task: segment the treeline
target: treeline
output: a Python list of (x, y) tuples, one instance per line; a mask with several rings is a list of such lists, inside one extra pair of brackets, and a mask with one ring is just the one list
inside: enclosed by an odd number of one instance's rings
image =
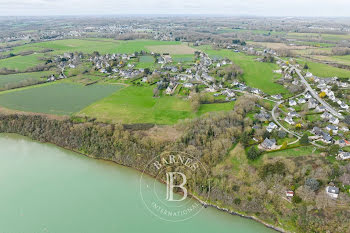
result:
[(0, 91), (3, 91), (18, 88), (34, 85), (35, 85), (47, 82), (46, 81), (46, 80), (47, 79), (43, 80), (32, 78), (28, 79), (22, 80), (18, 82), (8, 83), (6, 84), (2, 87), (0, 87)]
[(23, 71), (19, 71), (18, 69), (9, 69), (5, 67), (4, 68), (0, 68), (0, 75), (6, 75), (11, 74), (22, 73), (35, 72), (46, 71), (50, 70), (50, 69), (55, 67), (56, 66), (52, 63), (47, 63), (49, 64), (40, 64), (33, 67), (30, 67)]

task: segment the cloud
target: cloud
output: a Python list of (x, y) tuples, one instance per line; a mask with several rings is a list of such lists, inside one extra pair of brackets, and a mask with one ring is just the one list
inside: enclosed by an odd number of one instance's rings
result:
[(295, 0), (291, 1), (271, 0), (176, 0), (83, 0), (0, 0), (0, 15), (49, 15), (112, 14), (212, 14), (239, 15), (244, 14), (262, 16), (350, 16), (350, 1), (346, 0)]

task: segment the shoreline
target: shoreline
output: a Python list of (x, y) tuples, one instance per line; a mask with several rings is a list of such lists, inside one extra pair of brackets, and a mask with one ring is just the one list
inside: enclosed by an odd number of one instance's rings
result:
[[(191, 193), (189, 193), (189, 196), (193, 197), (196, 201), (200, 203), (204, 208), (211, 207), (223, 212), (225, 212), (231, 215), (235, 215), (244, 218), (252, 220), (257, 222), (263, 225), (268, 228), (272, 229), (278, 232), (284, 233), (288, 233), (289, 232), (285, 230), (276, 226), (269, 224), (258, 218), (254, 216), (246, 215), (243, 214), (214, 204), (207, 203)], [(86, 157), (111, 163), (130, 168), (146, 175), (164, 184), (161, 180), (157, 179), (153, 176), (137, 168), (123, 164), (116, 162), (118, 161), (102, 158), (98, 158), (92, 155), (82, 153), (68, 148), (62, 147), (51, 142), (42, 142), (35, 140), (28, 136), (24, 136), (20, 134), (16, 133), (4, 133), (0, 132), (0, 135), (15, 135), (19, 136), (24, 137), (38, 143), (49, 144), (68, 151), (73, 152)]]

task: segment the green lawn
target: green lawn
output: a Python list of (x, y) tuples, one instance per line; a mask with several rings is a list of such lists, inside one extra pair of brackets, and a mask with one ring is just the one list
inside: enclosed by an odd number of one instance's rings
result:
[(16, 69), (19, 71), (24, 71), (29, 68), (33, 67), (37, 65), (45, 63), (37, 58), (43, 57), (43, 54), (30, 54), (32, 55), (22, 56), (18, 56), (12, 57), (5, 59), (1, 59), (0, 62), (0, 68), (4, 68), (16, 70)]
[[(289, 157), (294, 156), (304, 156), (311, 155), (313, 150), (314, 150), (314, 146), (304, 146), (302, 147), (292, 148), (284, 150), (273, 152), (267, 153), (264, 155), (270, 157), (279, 156), (285, 156)], [(319, 153), (316, 149), (316, 152), (314, 153)]]
[(281, 93), (284, 94), (289, 92), (281, 85), (274, 83), (274, 81), (279, 79), (282, 76), (274, 73), (273, 74), (273, 70), (279, 69), (277, 65), (272, 63), (264, 63), (256, 61), (254, 56), (249, 56), (242, 53), (235, 53), (230, 50), (210, 50), (206, 49), (205, 51), (212, 57), (226, 57), (233, 61), (236, 64), (242, 68), (244, 72), (243, 77), (247, 84), (249, 86), (261, 89), (263, 91), (268, 94), (277, 94)]
[(113, 93), (120, 89), (123, 86), (117, 85), (98, 85), (98, 84), (86, 86), (70, 83), (54, 83), (50, 84), (39, 85), (35, 87), (25, 88), (14, 91), (8, 91), (0, 94), (0, 105), (7, 108), (24, 111), (64, 115), (69, 115), (79, 111), (92, 103)]
[(40, 78), (44, 76), (48, 76), (53, 73), (50, 71), (44, 71), (42, 72), (24, 73), (5, 75), (0, 75), (0, 89), (6, 88), (17, 84), (34, 81), (38, 81), (42, 79)]

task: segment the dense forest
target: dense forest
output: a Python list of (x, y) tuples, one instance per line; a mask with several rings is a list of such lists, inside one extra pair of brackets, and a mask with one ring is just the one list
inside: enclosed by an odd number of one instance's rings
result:
[[(259, 164), (252, 163), (248, 158), (242, 142), (244, 135), (253, 133), (253, 121), (248, 117), (248, 113), (252, 112), (259, 100), (249, 96), (243, 96), (238, 99), (234, 109), (229, 112), (212, 113), (196, 119), (186, 121), (174, 126), (165, 126), (139, 125), (103, 124), (90, 119), (78, 120), (72, 117), (59, 119), (44, 115), (39, 115), (0, 111), (0, 132), (20, 134), (42, 142), (48, 142), (96, 158), (108, 160), (140, 170), (143, 170), (152, 158), (167, 151), (181, 151), (190, 154), (198, 159), (208, 167), (211, 185), (210, 196), (210, 203), (242, 213), (257, 217), (266, 222), (285, 229), (302, 232), (348, 232), (350, 213), (349, 208), (350, 198), (346, 193), (342, 192), (336, 201), (329, 199), (323, 191), (326, 184), (330, 181), (337, 182), (341, 181), (350, 183), (350, 165), (331, 164), (323, 157), (310, 156), (292, 157), (276, 157), (268, 160), (264, 160)], [(191, 191), (201, 198), (207, 195), (208, 189), (208, 180), (201, 179), (201, 174), (197, 174), (194, 186), (189, 187)], [(285, 200), (285, 190), (294, 189), (297, 193), (292, 200)], [(240, 160), (240, 165), (235, 167), (232, 160)], [(172, 132), (177, 136), (163, 136)], [(146, 171), (152, 175), (154, 171)]]

